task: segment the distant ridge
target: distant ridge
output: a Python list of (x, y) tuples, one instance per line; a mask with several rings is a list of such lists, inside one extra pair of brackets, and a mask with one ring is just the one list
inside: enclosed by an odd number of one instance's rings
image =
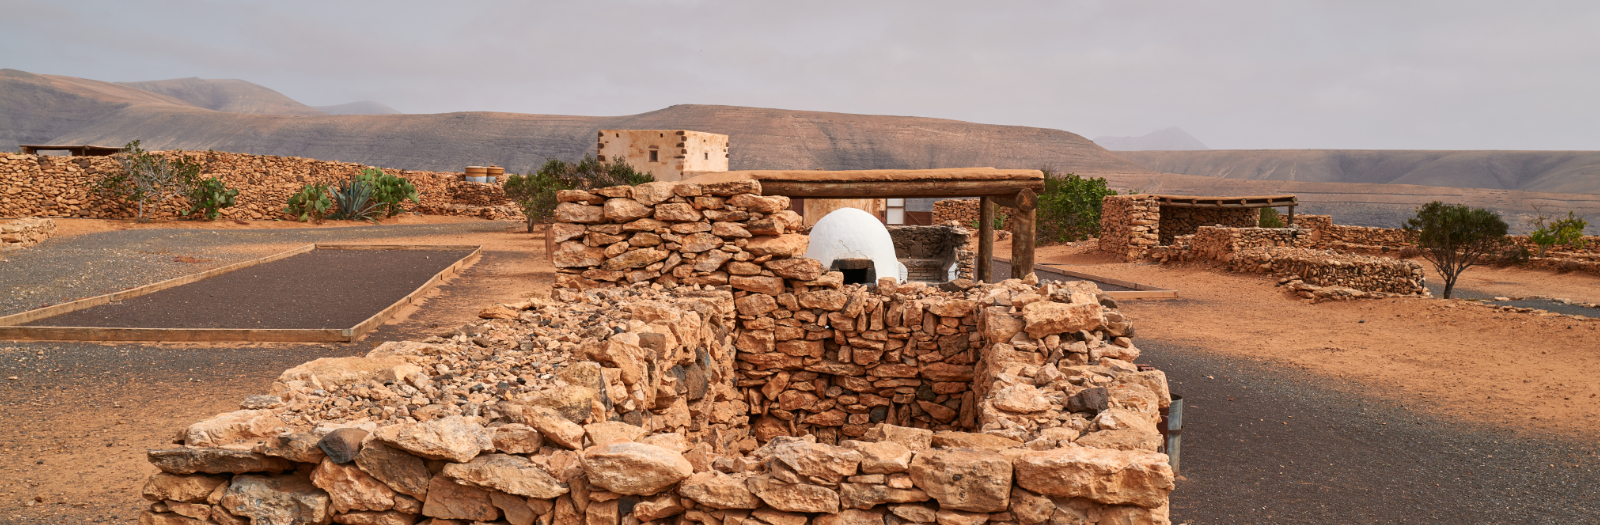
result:
[(1352, 183), (1409, 184), (1431, 186), (1566, 193), (1600, 193), (1600, 151), (1471, 151), (1387, 150), (1209, 150), (1205, 151), (1129, 151), (1115, 153), (1153, 171), (1233, 179)]
[(247, 81), (232, 79), (213, 79), (186, 78), (169, 80), (134, 82), (118, 82), (117, 84), (173, 97), (196, 107), (222, 112), (248, 114), (303, 116), (325, 115), (325, 113), (300, 103), (271, 89)]
[(1142, 136), (1132, 137), (1100, 136), (1094, 139), (1095, 143), (1108, 150), (1120, 151), (1164, 150), (1169, 151), (1204, 150), (1210, 149), (1194, 137), (1176, 127), (1169, 127)]
[(360, 101), (343, 104), (324, 106), (311, 106), (328, 115), (379, 115), (402, 114), (402, 112), (383, 104), (373, 101)]

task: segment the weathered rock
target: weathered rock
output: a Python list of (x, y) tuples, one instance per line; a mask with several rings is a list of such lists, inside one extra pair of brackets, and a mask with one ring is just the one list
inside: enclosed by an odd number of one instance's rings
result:
[(759, 181), (751, 179), (742, 179), (703, 185), (703, 191), (709, 194), (719, 196), (730, 196), (740, 194), (761, 194), (761, 189)]
[(1022, 446), (1020, 441), (994, 435), (951, 431), (941, 431), (933, 434), (931, 441), (934, 448), (971, 448), (995, 451)]
[[(318, 443), (318, 448), (323, 451), (325, 455), (335, 463), (344, 464), (353, 461), (359, 452), (363, 442), (369, 433), (362, 429), (346, 427), (334, 430), (325, 435)], [(371, 510), (382, 510), (380, 509), (367, 509)]]
[(606, 260), (604, 248), (592, 247), (576, 241), (566, 241), (558, 244), (552, 253), (553, 265), (560, 268), (585, 268), (599, 266)]
[(970, 365), (960, 365), (948, 363), (933, 363), (922, 367), (919, 371), (920, 376), (931, 381), (944, 382), (970, 382), (974, 377), (974, 368)]
[(804, 257), (796, 257), (784, 259), (775, 259), (767, 261), (764, 266), (778, 276), (784, 278), (805, 281), (811, 281), (820, 278), (825, 269), (821, 263), (815, 259)]
[(881, 424), (869, 431), (865, 439), (882, 442), (889, 441), (902, 445), (914, 453), (930, 448), (934, 434), (931, 430), (885, 424)]
[(940, 508), (978, 512), (1001, 512), (1007, 509), (1012, 479), (1012, 464), (1005, 457), (998, 454), (974, 450), (950, 449), (935, 449), (918, 453), (911, 463), (909, 473), (914, 484), (940, 503)]
[(356, 458), (356, 465), (365, 472), (397, 492), (421, 499), (425, 498), (431, 475), (423, 460), (402, 450), (387, 445), (378, 441), (368, 440)]
[(285, 458), (295, 462), (313, 464), (320, 463), (326, 455), (319, 446), (320, 439), (312, 433), (301, 432), (281, 434), (263, 439), (252, 451), (270, 456)]
[(898, 489), (879, 484), (849, 483), (841, 483), (839, 491), (842, 506), (847, 508), (864, 509), (870, 509), (878, 505), (889, 503), (913, 503), (926, 501), (931, 498), (925, 491), (914, 488), (908, 489)]
[(807, 516), (799, 513), (778, 511), (768, 508), (762, 508), (750, 513), (750, 517), (771, 525), (805, 525), (807, 521)]
[(612, 222), (623, 223), (650, 216), (655, 212), (652, 208), (632, 199), (621, 198), (607, 199), (603, 207), (604, 217)]
[(936, 520), (939, 525), (981, 525), (989, 520), (989, 515), (985, 513), (964, 512), (959, 510), (941, 509), (936, 514)]
[(619, 442), (630, 442), (639, 440), (650, 432), (646, 429), (623, 422), (607, 421), (582, 426), (589, 439), (590, 446), (599, 446)]
[(632, 187), (632, 198), (637, 200), (645, 206), (655, 206), (672, 198), (675, 194), (675, 189), (679, 186), (679, 182), (669, 181), (657, 181), (637, 185)]
[(784, 439), (771, 441), (765, 446), (755, 452), (758, 457), (765, 457), (781, 462), (800, 476), (815, 478), (829, 484), (837, 484), (844, 478), (856, 473), (862, 457), (861, 453), (847, 448), (805, 441)]
[(413, 525), (416, 518), (414, 514), (395, 511), (386, 511), (378, 512), (363, 511), (334, 515), (334, 522), (345, 525)]
[(619, 504), (619, 500), (612, 500), (601, 502), (591, 502), (586, 510), (585, 515), (584, 525), (615, 525), (619, 523), (620, 513)]
[(1052, 450), (1019, 455), (1015, 459), (1016, 478), (1020, 486), (1030, 491), (1049, 496), (1083, 498), (1110, 505), (1132, 504), (1147, 508), (1153, 508), (1163, 505), (1174, 486), (1172, 473), (1165, 454), (1076, 447), (1065, 447)]
[(1013, 384), (1000, 389), (992, 395), (991, 400), (995, 407), (1009, 412), (1026, 413), (1041, 412), (1051, 408), (1053, 404), (1038, 389), (1031, 385), (1023, 384)]
[(480, 453), (494, 449), (492, 432), (461, 416), (451, 416), (424, 422), (404, 423), (381, 428), (373, 434), (376, 439), (426, 459), (447, 460), (460, 463), (469, 461)]
[(200, 520), (177, 514), (168, 512), (157, 513), (146, 510), (141, 513), (139, 517), (139, 525), (205, 525), (206, 522)]
[(694, 209), (692, 205), (685, 203), (668, 203), (655, 206), (654, 217), (657, 220), (669, 222), (693, 222), (702, 220), (703, 216), (700, 212)]
[(321, 462), (311, 474), (310, 478), (313, 484), (328, 494), (333, 513), (341, 513), (355, 510), (362, 511), (383, 511), (393, 508), (395, 492), (388, 486), (369, 475), (353, 464), (338, 464), (330, 457)]
[(527, 407), (523, 412), (523, 416), (527, 424), (535, 429), (544, 437), (554, 443), (565, 448), (576, 450), (581, 449), (584, 435), (583, 428), (560, 414), (545, 407)]
[(587, 224), (599, 223), (605, 221), (605, 210), (601, 207), (569, 202), (557, 204), (554, 214), (555, 222)]
[(1099, 413), (1095, 420), (1096, 426), (1102, 430), (1131, 430), (1154, 435), (1160, 434), (1155, 424), (1158, 417), (1152, 414), (1135, 412), (1120, 408), (1109, 408)]
[(292, 525), (326, 523), (330, 520), (330, 499), (327, 493), (315, 486), (305, 473), (275, 476), (251, 475), (235, 475), (219, 505), (230, 514), (250, 519), (251, 525)]
[(642, 523), (645, 523), (681, 514), (686, 510), (677, 496), (669, 492), (652, 497), (641, 498), (634, 506), (631, 514)]
[(1050, 519), (1056, 508), (1054, 502), (1048, 497), (1019, 488), (1012, 487), (1009, 510), (1021, 525), (1036, 525)]
[(638, 443), (614, 443), (609, 445), (592, 447), (584, 451), (582, 461), (583, 468), (591, 484), (614, 493), (630, 495), (646, 495), (655, 494), (693, 474), (693, 467), (683, 455), (657, 446)]
[(628, 251), (606, 260), (600, 267), (606, 270), (618, 271), (645, 267), (668, 258), (672, 252), (657, 248), (641, 248)]
[(1130, 428), (1117, 430), (1104, 430), (1088, 433), (1075, 440), (1078, 445), (1086, 447), (1132, 451), (1156, 452), (1162, 443), (1161, 434)]
[(763, 316), (779, 307), (771, 295), (763, 294), (749, 294), (734, 301), (736, 310), (742, 315), (757, 317)]
[(926, 311), (942, 317), (964, 317), (970, 314), (976, 306), (975, 301), (960, 299), (945, 299), (943, 300), (930, 300), (925, 302), (925, 307)]
[(759, 507), (761, 502), (746, 486), (746, 475), (730, 475), (715, 471), (695, 473), (680, 483), (678, 493), (702, 505), (719, 509), (753, 509)]
[(1049, 301), (1037, 301), (1022, 308), (1023, 319), (1025, 323), (1025, 331), (1034, 338), (1041, 338), (1047, 335), (1093, 330), (1099, 327), (1102, 321), (1103, 308), (1098, 304), (1066, 304)]
[(459, 482), (521, 496), (542, 499), (552, 499), (568, 492), (568, 487), (524, 457), (505, 454), (488, 454), (477, 457), (465, 464), (451, 463), (444, 466), (442, 474)]
[(839, 291), (831, 290), (815, 290), (797, 294), (796, 298), (800, 306), (804, 308), (814, 308), (832, 311), (836, 311), (844, 307), (849, 300), (849, 296)]
[(558, 243), (574, 239), (581, 239), (587, 234), (587, 229), (584, 225), (568, 223), (552, 223), (549, 228), (549, 234), (552, 238), (551, 242)]
[(526, 498), (499, 492), (490, 492), (491, 503), (501, 511), (506, 521), (513, 525), (532, 525), (538, 517), (537, 513), (530, 507)]
[(213, 418), (190, 425), (184, 432), (185, 444), (194, 447), (216, 447), (244, 440), (276, 435), (287, 428), (272, 410), (240, 410), (214, 416)]
[(808, 247), (809, 236), (800, 234), (785, 234), (777, 236), (763, 236), (751, 238), (746, 246), (745, 250), (758, 257), (770, 255), (776, 259), (796, 257), (803, 255)]
[(294, 469), (293, 464), (288, 460), (248, 451), (213, 448), (177, 448), (173, 449), (152, 449), (147, 452), (148, 461), (162, 471), (174, 474), (186, 474), (205, 473), (209, 474), (265, 472), (280, 472)]
[(1011, 314), (1009, 307), (998, 306), (985, 308), (980, 321), (982, 331), (985, 338), (990, 341), (1008, 341), (1016, 334), (1022, 331), (1025, 327), (1024, 320)]
[(144, 498), (151, 501), (161, 501), (166, 500), (193, 503), (205, 502), (210, 494), (220, 486), (228, 483), (229, 477), (216, 475), (176, 475), (163, 472), (158, 472), (148, 478), (142, 490)]
[(890, 505), (889, 508), (894, 515), (904, 520), (919, 523), (932, 523), (936, 521), (936, 510), (928, 505), (922, 504), (904, 504), (902, 505)]
[(726, 205), (745, 208), (754, 213), (771, 214), (786, 209), (789, 205), (789, 198), (784, 196), (761, 196), (749, 194), (739, 194), (731, 197), (726, 201)]
[(714, 222), (711, 234), (725, 238), (748, 238), (752, 236), (752, 233), (738, 223), (724, 222)]
[(500, 515), (498, 508), (494, 506), (488, 491), (474, 486), (458, 483), (442, 475), (433, 477), (428, 488), (422, 511), (423, 516), (435, 518), (483, 521), (492, 521), (498, 519)]
[(784, 278), (761, 276), (732, 276), (728, 283), (735, 289), (744, 290), (759, 294), (774, 295), (779, 295), (783, 293), (785, 288)]
[(826, 513), (837, 513), (840, 509), (840, 499), (837, 492), (817, 485), (785, 483), (766, 475), (748, 477), (747, 488), (771, 508), (787, 512)]
[(819, 515), (812, 521), (813, 525), (884, 525), (884, 513), (880, 511), (859, 510), (854, 508), (846, 508), (835, 514)]
[(543, 436), (533, 428), (527, 425), (518, 423), (511, 423), (493, 429), (494, 433), (492, 439), (496, 451), (509, 454), (529, 454), (538, 452), (543, 444)]
[(848, 440), (841, 443), (842, 446), (855, 450), (860, 453), (861, 459), (860, 467), (862, 473), (871, 474), (889, 474), (907, 471), (913, 455), (911, 450), (900, 444), (892, 441), (868, 442)]

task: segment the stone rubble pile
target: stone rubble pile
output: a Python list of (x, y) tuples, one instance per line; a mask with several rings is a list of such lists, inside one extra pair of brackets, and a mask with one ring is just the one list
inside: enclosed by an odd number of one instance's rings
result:
[(55, 231), (57, 226), (53, 220), (30, 217), (6, 221), (0, 221), (0, 251), (15, 250), (29, 248), (47, 240)]
[[(803, 254), (804, 236), (789, 233), (784, 199), (760, 197), (758, 187), (669, 184), (564, 194), (563, 224), (566, 273), (552, 298), (486, 308), (479, 316), (490, 320), (419, 342), (387, 342), (364, 357), (316, 360), (285, 372), (266, 395), (248, 397), (238, 410), (194, 424), (180, 434), (180, 446), (148, 452), (159, 472), (144, 487), (152, 505), (142, 523), (268, 523), (595, 525), (906, 525), (1165, 524), (1173, 476), (1161, 447), (1160, 412), (1171, 402), (1164, 374), (1134, 366), (1133, 326), (1093, 284), (1011, 280), (986, 286), (960, 280), (936, 287), (881, 279), (878, 284), (850, 285)], [(606, 233), (604, 218), (610, 210), (636, 229)], [(703, 270), (690, 265), (703, 257), (720, 263)], [(731, 226), (763, 232), (743, 238)], [(673, 269), (649, 266), (678, 257)]]
[[(76, 157), (0, 154), (0, 217), (134, 218), (137, 208), (93, 192), (93, 183), (104, 175), (122, 170), (113, 157)], [(355, 175), (368, 165), (291, 157), (198, 151), (185, 154), (204, 163), (203, 177), (219, 177), (230, 188), (239, 190), (235, 206), (221, 210), (222, 219), (289, 219), (282, 211), (288, 198), (309, 183), (337, 183)], [(520, 218), (518, 210), (506, 203), (498, 186), (461, 181), (462, 174), (388, 169), (383, 172), (409, 179), (419, 190), (420, 206), (407, 202), (407, 209), (434, 214), (485, 216), (491, 218)], [(181, 196), (157, 207), (152, 216), (172, 219), (189, 207)]]

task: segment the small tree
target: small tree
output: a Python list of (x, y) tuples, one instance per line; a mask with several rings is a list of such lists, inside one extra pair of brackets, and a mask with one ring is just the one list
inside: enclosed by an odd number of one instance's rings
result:
[(1573, 212), (1569, 210), (1567, 218), (1561, 219), (1549, 220), (1542, 215), (1535, 219), (1536, 228), (1529, 235), (1530, 239), (1538, 248), (1537, 255), (1542, 258), (1550, 247), (1559, 245), (1582, 249), (1586, 244), (1583, 238), (1584, 231), (1588, 224), (1583, 218), (1577, 218)]
[(1098, 234), (1104, 198), (1118, 193), (1108, 188), (1105, 178), (1085, 179), (1071, 173), (1059, 175), (1050, 168), (1041, 168), (1045, 175), (1045, 189), (1038, 197), (1037, 214), (1039, 239), (1049, 242), (1065, 242), (1083, 240)]
[(137, 203), (138, 207), (136, 218), (137, 222), (147, 222), (150, 218), (145, 208), (152, 208), (174, 197), (188, 194), (197, 183), (204, 164), (190, 159), (180, 151), (164, 156), (153, 154), (142, 149), (139, 140), (128, 143), (115, 157), (123, 169), (120, 173), (107, 174), (94, 183), (95, 190), (107, 195)]
[(527, 219), (528, 232), (532, 233), (535, 223), (548, 223), (552, 218), (557, 204), (556, 195), (558, 191), (573, 189), (585, 190), (623, 185), (637, 185), (655, 181), (650, 174), (637, 171), (624, 162), (602, 163), (591, 156), (586, 156), (576, 163), (550, 158), (537, 171), (524, 175), (513, 175), (507, 179), (504, 189), (508, 197), (518, 204)]
[(1286, 226), (1276, 209), (1268, 207), (1266, 208), (1260, 208), (1258, 225), (1263, 228), (1285, 228)]
[(1460, 274), (1486, 257), (1501, 252), (1507, 244), (1508, 225), (1496, 212), (1480, 208), (1471, 208), (1465, 205), (1447, 205), (1437, 200), (1418, 208), (1416, 215), (1405, 222), (1403, 228), (1422, 252), (1422, 256), (1433, 265), (1445, 281), (1443, 298), (1449, 299)]

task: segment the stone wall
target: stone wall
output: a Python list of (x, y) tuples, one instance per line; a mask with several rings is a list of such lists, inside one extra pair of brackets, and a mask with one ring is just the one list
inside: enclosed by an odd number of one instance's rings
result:
[(55, 222), (50, 219), (28, 218), (6, 221), (0, 221), (0, 251), (24, 249), (34, 246), (48, 239), (54, 232), (56, 228)]
[(1258, 226), (1259, 209), (1251, 208), (1199, 208), (1175, 206), (1161, 206), (1158, 211), (1159, 215), (1159, 245), (1171, 244), (1175, 236), (1196, 233), (1201, 226), (1222, 226), (1236, 228), (1253, 228)]
[[(1223, 261), (1231, 260), (1233, 255), (1248, 249), (1270, 247), (1299, 246), (1302, 239), (1309, 236), (1309, 231), (1296, 228), (1234, 228), (1210, 226), (1200, 226), (1192, 236), (1184, 236), (1189, 248), (1200, 258)], [(1167, 244), (1180, 244), (1176, 242)]]
[(1393, 295), (1430, 296), (1424, 284), (1424, 274), (1422, 266), (1412, 261), (1292, 247), (1249, 248), (1236, 254), (1228, 263), (1229, 268), (1235, 271), (1251, 273), (1270, 273), (1286, 279), (1285, 284), (1303, 283), (1323, 288), (1331, 288), (1344, 298), (1379, 298)]
[(893, 241), (897, 259), (908, 268), (908, 280), (924, 282), (942, 282), (950, 280), (947, 269), (955, 264), (957, 278), (971, 278), (974, 272), (976, 253), (965, 248), (974, 241), (976, 232), (962, 226), (940, 225), (936, 226), (887, 226)]
[(823, 275), (818, 284), (796, 284), (777, 296), (688, 285), (643, 284), (594, 290), (558, 289), (555, 299), (496, 306), (481, 314), (498, 320), (463, 327), (447, 338), (385, 343), (364, 357), (319, 359), (286, 371), (266, 395), (250, 396), (238, 410), (196, 423), (180, 433), (179, 446), (148, 451), (157, 469), (142, 491), (153, 503), (140, 522), (185, 524), (184, 517), (218, 523), (412, 523), (430, 517), (437, 524), (500, 520), (515, 525), (616, 525), (660, 523), (719, 525), (731, 520), (769, 525), (922, 524), (1167, 523), (1167, 498), (1174, 484), (1156, 425), (1170, 398), (1163, 373), (1135, 368), (1130, 324), (1092, 284), (1007, 282), (952, 292), (921, 286), (840, 285)]
[[(969, 199), (949, 199), (934, 201), (932, 211), (932, 223), (936, 225), (946, 224), (950, 221), (956, 221), (959, 225), (969, 227), (978, 222), (980, 215), (980, 200), (976, 198)], [(1011, 231), (1012, 223), (1008, 208), (996, 206), (995, 211), (997, 218), (1005, 214), (1000, 231)]]
[(1160, 206), (1152, 195), (1112, 195), (1104, 198), (1103, 202), (1100, 234), (1098, 240), (1099, 249), (1132, 260), (1143, 259), (1151, 248), (1160, 244)]
[[(104, 174), (118, 172), (121, 168), (112, 157), (73, 157), (0, 154), (0, 217), (133, 218), (137, 208), (94, 193), (91, 185)], [(292, 157), (254, 155), (208, 151), (185, 154), (204, 163), (203, 177), (218, 176), (230, 188), (240, 190), (235, 206), (221, 210), (222, 217), (233, 219), (289, 219), (282, 211), (289, 197), (307, 183), (335, 183), (358, 174), (366, 165)], [(448, 173), (384, 169), (386, 173), (407, 178), (418, 188), (421, 205), (406, 204), (407, 208), (428, 213), (487, 216), (496, 218), (520, 216), (514, 206), (509, 206), (498, 186), (463, 182), (459, 173)], [(173, 218), (189, 207), (181, 197), (159, 206), (152, 215), (157, 218)]]

